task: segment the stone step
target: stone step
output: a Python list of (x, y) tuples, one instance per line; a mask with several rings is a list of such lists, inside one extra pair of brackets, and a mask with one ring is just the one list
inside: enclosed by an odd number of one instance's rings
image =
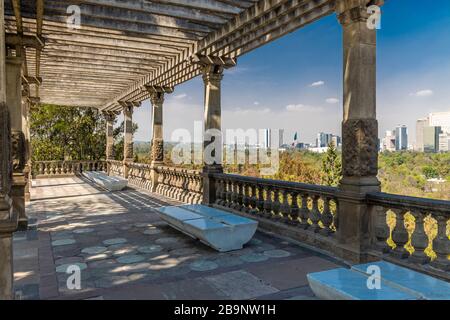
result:
[(367, 283), (368, 275), (354, 270), (343, 268), (338, 268), (326, 271), (308, 274), (307, 277), (310, 287), (316, 296), (321, 299), (332, 300), (417, 300), (417, 296), (408, 293), (393, 287), (382, 282), (380, 289), (369, 289)]
[(380, 269), (382, 282), (387, 284), (390, 286), (419, 297), (422, 299), (431, 300), (450, 300), (450, 283), (444, 281), (397, 265), (384, 261), (377, 262), (374, 262), (352, 266), (352, 270), (368, 275), (367, 269), (371, 266), (378, 266)]
[(82, 173), (82, 175), (93, 182), (105, 188), (110, 191), (118, 191), (122, 190), (126, 187), (128, 183), (127, 179), (126, 179), (119, 177), (113, 176), (109, 176), (106, 174), (102, 172), (94, 171), (86, 171)]

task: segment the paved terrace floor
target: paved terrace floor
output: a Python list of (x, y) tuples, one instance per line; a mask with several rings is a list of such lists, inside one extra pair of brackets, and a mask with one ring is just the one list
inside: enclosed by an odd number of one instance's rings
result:
[[(25, 232), (17, 232), (14, 237), (15, 289), (17, 298), (24, 299), (315, 299), (305, 279), (307, 273), (338, 267), (337, 262), (270, 234), (257, 232), (253, 239), (242, 250), (224, 253), (219, 253), (197, 241), (173, 229), (160, 219), (153, 209), (161, 206), (178, 203), (160, 196), (130, 189), (119, 192), (106, 192), (77, 177), (42, 179), (33, 181), (32, 200), (27, 207), (31, 228)], [(68, 265), (77, 264), (81, 269), (81, 290), (68, 290), (66, 283)]]

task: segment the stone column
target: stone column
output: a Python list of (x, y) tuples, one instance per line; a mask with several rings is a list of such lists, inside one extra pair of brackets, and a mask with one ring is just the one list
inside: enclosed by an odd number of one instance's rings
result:
[(133, 155), (133, 137), (132, 126), (133, 124), (132, 119), (133, 109), (133, 105), (130, 103), (124, 102), (126, 103), (122, 103), (123, 108), (124, 122), (124, 156), (123, 160), (124, 166), (124, 177), (128, 179), (128, 166), (125, 164), (128, 162), (132, 162), (134, 158)]
[(30, 125), (29, 121), (30, 107), (30, 103), (26, 97), (22, 97), (22, 130), (24, 134), (25, 138), (25, 166), (24, 170), (25, 178), (26, 186), (25, 184), (24, 198), (25, 202), (29, 202), (31, 199), (30, 192), (32, 176), (31, 173), (32, 168), (31, 167), (31, 146)]
[(236, 65), (236, 61), (229, 58), (223, 58), (212, 56), (202, 56), (198, 55), (194, 57), (193, 62), (200, 65), (203, 77), (204, 87), (204, 124), (203, 147), (203, 203), (209, 205), (215, 202), (216, 195), (214, 174), (223, 172), (222, 161), (222, 152), (223, 147), (221, 129), (221, 81), (223, 77), (223, 73), (224, 69)]
[(17, 216), (12, 206), (12, 200), (10, 196), (11, 191), (12, 177), (11, 145), (10, 122), (9, 112), (6, 101), (6, 76), (5, 53), (4, 7), (4, 2), (0, 0), (0, 151), (0, 246), (0, 300), (8, 300), (14, 298), (13, 291), (13, 263), (12, 240), (12, 234), (17, 228)]
[(377, 178), (378, 150), (378, 124), (376, 118), (376, 29), (369, 27), (367, 22), (369, 18), (368, 8), (369, 0), (343, 0), (337, 2), (336, 10), (343, 29), (344, 71), (343, 86), (344, 90), (343, 101), (343, 114), (342, 131), (343, 139), (342, 153), (343, 177), (340, 183), (339, 217), (338, 238), (343, 251), (344, 258), (358, 262), (367, 259), (366, 253), (371, 241), (370, 228), (370, 214), (364, 200), (366, 192), (380, 191), (380, 184)]
[(164, 97), (166, 93), (172, 93), (174, 88), (168, 87), (153, 87), (147, 87), (147, 89), (150, 94), (150, 99), (152, 106), (152, 125), (151, 158), (151, 191), (156, 192), (158, 177), (156, 167), (163, 164), (164, 160), (164, 151), (163, 128), (163, 109)]
[(26, 143), (22, 125), (22, 93), (21, 74), (22, 58), (16, 57), (6, 57), (6, 99), (10, 114), (11, 124), (11, 134), (13, 169), (13, 179), (12, 190), (13, 208), (17, 211), (19, 218), (19, 229), (26, 229), (28, 225), (28, 219), (25, 213), (25, 189), (26, 181), (25, 176), (26, 152), (25, 148)]
[(109, 160), (114, 160), (114, 139), (113, 135), (114, 129), (114, 123), (116, 116), (114, 113), (110, 112), (103, 112), (106, 122), (106, 150), (107, 172), (108, 176), (110, 173), (110, 167)]

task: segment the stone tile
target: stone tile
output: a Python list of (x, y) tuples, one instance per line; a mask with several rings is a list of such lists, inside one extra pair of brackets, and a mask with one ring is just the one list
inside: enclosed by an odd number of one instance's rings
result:
[(203, 278), (206, 282), (217, 290), (225, 295), (229, 298), (235, 300), (250, 299), (280, 291), (279, 290), (263, 282), (263, 281), (252, 274), (243, 270), (239, 270), (210, 276)]
[(123, 238), (115, 238), (111, 239), (108, 239), (103, 241), (103, 244), (107, 246), (112, 245), (122, 244), (127, 242), (127, 239)]
[(189, 267), (191, 270), (201, 272), (206, 271), (210, 271), (218, 268), (218, 264), (212, 261), (202, 260), (198, 260), (193, 262), (189, 265)]
[(107, 248), (102, 246), (96, 246), (92, 247), (88, 247), (81, 250), (82, 253), (91, 254), (89, 255), (95, 254), (99, 254), (104, 252), (107, 251)]
[(339, 267), (339, 266), (325, 259), (318, 257), (309, 257), (305, 258), (270, 263), (270, 266), (266, 265), (249, 265), (245, 267), (246, 270), (270, 284), (277, 289), (282, 290), (303, 286), (308, 284), (306, 275), (311, 272), (315, 272), (327, 270)]
[(118, 258), (117, 259), (118, 262), (121, 263), (126, 264), (130, 264), (140, 262), (145, 260), (145, 257), (141, 255), (125, 255)]

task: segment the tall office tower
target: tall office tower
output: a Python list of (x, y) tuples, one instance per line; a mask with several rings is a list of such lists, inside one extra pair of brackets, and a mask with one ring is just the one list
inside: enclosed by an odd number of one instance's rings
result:
[(382, 151), (395, 151), (396, 149), (396, 142), (395, 133), (392, 131), (388, 130), (387, 132), (386, 130), (385, 136), (382, 141)]
[(321, 147), (327, 147), (332, 140), (333, 135), (332, 134), (320, 132), (321, 133), (318, 133), (316, 141), (316, 147), (320, 148)]
[(271, 129), (265, 129), (264, 132), (264, 136), (263, 147), (267, 149), (271, 148)]
[(423, 136), (424, 152), (429, 152), (434, 153), (439, 151), (439, 136), (441, 132), (441, 128), (440, 127), (430, 126), (425, 126), (423, 129)]
[(341, 137), (339, 136), (332, 135), (331, 141), (333, 142), (335, 147), (338, 148), (340, 147), (342, 142), (341, 141)]
[(400, 125), (396, 127), (395, 132), (395, 147), (396, 151), (407, 150), (408, 146), (408, 136), (407, 127), (404, 125), (400, 126)]
[(444, 134), (445, 133), (450, 133), (450, 112), (440, 112), (436, 113), (430, 113), (428, 119), (429, 117), (429, 126), (440, 127)]
[(283, 146), (284, 142), (284, 129), (279, 129), (279, 142), (278, 147), (279, 147)]
[(439, 134), (439, 152), (449, 152), (450, 150), (450, 133), (443, 133), (443, 132)]
[(422, 152), (424, 151), (423, 132), (423, 128), (426, 126), (428, 126), (429, 120), (428, 118), (421, 118), (423, 119), (418, 119), (416, 123), (416, 139), (415, 150), (418, 151)]

